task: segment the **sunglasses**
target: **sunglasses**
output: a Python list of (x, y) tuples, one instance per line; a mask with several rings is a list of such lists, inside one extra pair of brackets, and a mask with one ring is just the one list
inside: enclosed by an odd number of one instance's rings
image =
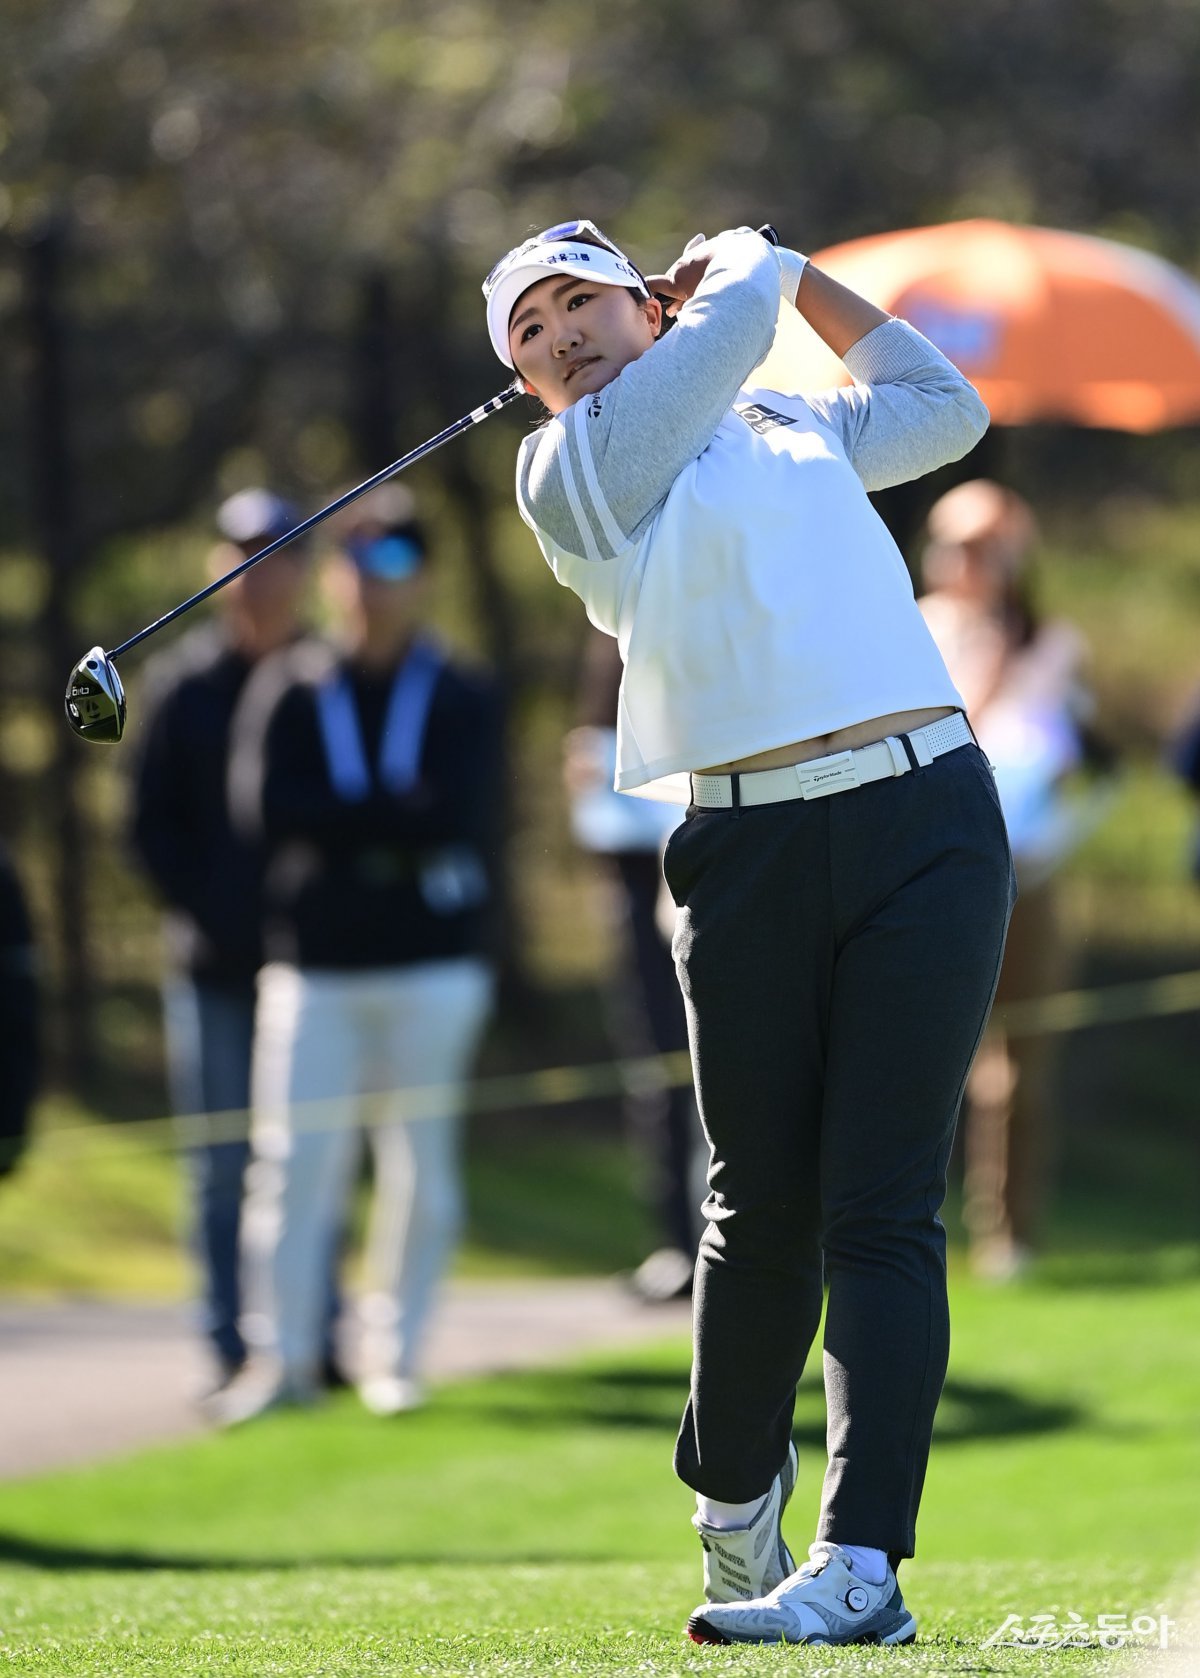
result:
[(498, 281), (509, 268), (518, 264), (525, 256), (547, 243), (576, 241), (594, 244), (618, 257), (640, 274), (622, 250), (589, 219), (576, 219), (556, 224), (527, 239), (504, 255), (492, 268), (483, 283), (484, 298), (489, 297)]
[(367, 538), (352, 536), (345, 543), (346, 550), (361, 573), (386, 581), (401, 581), (414, 574), (421, 567), (423, 551), (419, 543), (410, 536), (399, 533), (387, 533), (381, 536)]

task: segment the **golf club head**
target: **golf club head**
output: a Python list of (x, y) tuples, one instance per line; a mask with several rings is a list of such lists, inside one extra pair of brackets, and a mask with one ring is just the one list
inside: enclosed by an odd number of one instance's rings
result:
[(126, 699), (121, 681), (115, 666), (103, 649), (98, 646), (90, 650), (73, 669), (66, 690), (65, 707), (68, 723), (80, 738), (97, 743), (117, 743), (122, 738), (126, 716)]

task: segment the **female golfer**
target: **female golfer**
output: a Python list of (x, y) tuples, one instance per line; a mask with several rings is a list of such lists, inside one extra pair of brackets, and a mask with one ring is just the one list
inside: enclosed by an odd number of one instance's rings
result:
[[(918, 333), (747, 228), (692, 243), (667, 274), (648, 280), (590, 222), (551, 228), (507, 254), (484, 282), (490, 341), (551, 417), (521, 445), (517, 501), (558, 580), (579, 593), (594, 624), (617, 638), (624, 661), (616, 784), (621, 791), (690, 801), (666, 853), (665, 876), (680, 911), (674, 952), (687, 1007), (697, 1095), (712, 1159), (696, 1282), (693, 1381), (676, 1448), (676, 1472), (696, 1493), (706, 1601), (687, 1622), (697, 1642), (909, 1643), (916, 1633), (895, 1573), (909, 1555), (948, 1349), (944, 1232), (938, 1216), (957, 1108), (995, 987), (1014, 890), (1011, 857), (991, 774), (916, 605), (903, 561), (865, 493), (921, 474), (966, 452), (988, 421), (972, 386)], [(829, 1293), (824, 1339), (828, 1461), (815, 1543), (797, 1570), (779, 1528), (797, 1473), (791, 1434), (795, 1391), (821, 1316), (823, 1282)], [(853, 373), (852, 387), (808, 397), (747, 382), (772, 343), (781, 291)]]

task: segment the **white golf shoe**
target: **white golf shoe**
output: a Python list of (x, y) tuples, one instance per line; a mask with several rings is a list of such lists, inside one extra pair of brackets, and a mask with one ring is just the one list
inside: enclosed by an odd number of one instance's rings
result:
[(704, 1644), (773, 1643), (821, 1645), (866, 1644), (906, 1644), (915, 1641), (916, 1621), (905, 1607), (894, 1572), (889, 1566), (883, 1585), (872, 1584), (856, 1576), (844, 1551), (836, 1543), (816, 1542), (809, 1549), (810, 1560), (770, 1592), (755, 1600), (702, 1605), (688, 1618), (687, 1633), (693, 1641)]
[(427, 1401), (424, 1387), (414, 1379), (386, 1374), (366, 1378), (358, 1385), (358, 1392), (363, 1405), (375, 1415), (381, 1417), (392, 1417), (418, 1409)]
[(310, 1378), (281, 1370), (269, 1362), (252, 1360), (225, 1387), (212, 1397), (205, 1407), (210, 1418), (220, 1427), (239, 1426), (276, 1410), (311, 1407), (321, 1402), (323, 1394)]
[(789, 1443), (787, 1458), (757, 1514), (746, 1528), (728, 1529), (709, 1527), (695, 1515), (692, 1522), (704, 1547), (704, 1588), (707, 1601), (716, 1605), (763, 1597), (792, 1573), (795, 1563), (783, 1540), (780, 1523), (795, 1486), (798, 1462), (795, 1446)]

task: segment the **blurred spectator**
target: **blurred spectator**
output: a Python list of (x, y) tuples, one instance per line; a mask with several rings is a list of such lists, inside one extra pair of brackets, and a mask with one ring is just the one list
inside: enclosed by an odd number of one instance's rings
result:
[[(991, 481), (973, 480), (948, 491), (930, 511), (921, 609), (960, 693), (980, 744), (993, 766), (1017, 868), (1020, 895), (1011, 921), (995, 1006), (1041, 997), (1061, 987), (1066, 971), (1056, 912), (1054, 873), (1081, 835), (1077, 814), (1063, 795), (1064, 780), (1085, 758), (1091, 700), (1081, 678), (1086, 646), (1070, 623), (1041, 620), (1032, 604), (1026, 563), (1039, 535), (1032, 511), (1022, 497)], [(963, 1113), (964, 1211), (973, 1268), (990, 1279), (1006, 1280), (1024, 1269), (1036, 1244), (1051, 1158), (1052, 1114), (1048, 1090), (1052, 1039), (1043, 1033), (1010, 1037), (994, 1022), (985, 1035), (969, 1079)]]
[[(683, 817), (682, 807), (614, 792), (617, 711), (622, 665), (617, 641), (598, 632), (589, 639), (584, 658), (579, 724), (565, 741), (564, 777), (571, 804), (571, 833), (582, 848), (604, 859), (610, 875), (617, 939), (616, 969), (609, 987), (609, 1021), (617, 1052), (627, 1060), (687, 1050), (688, 1038), (683, 1001), (670, 950), (655, 917), (662, 883), (662, 851), (669, 834)], [(690, 1293), (699, 1233), (700, 1176), (694, 1169), (701, 1139), (690, 1075), (685, 1085), (640, 1088), (628, 1096), (626, 1110), (644, 1191), (656, 1226), (658, 1245), (631, 1275), (633, 1291), (651, 1304)]]
[[(142, 711), (145, 720), (135, 745), (132, 823), (132, 844), (166, 905), (167, 974), (164, 986), (166, 1052), (172, 1104), (179, 1115), (213, 1115), (208, 1139), (189, 1149), (192, 1237), (203, 1277), (203, 1326), (216, 1360), (214, 1390), (220, 1392), (244, 1365), (246, 1354), (240, 1319), (239, 1232), (248, 1142), (249, 1085), (256, 974), (262, 958), (261, 849), (232, 831), (226, 792), (231, 716), (256, 662), (298, 637), (306, 565), (302, 550), (294, 544), (252, 569), (218, 595), (222, 614), (174, 642), (148, 665)], [(264, 489), (247, 489), (224, 501), (215, 520), (221, 539), (209, 555), (208, 568), (214, 580), (300, 522), (297, 510)]]
[(354, 1186), (364, 1120), (375, 1163), (359, 1356), (360, 1395), (375, 1414), (395, 1414), (419, 1404), (422, 1336), (460, 1225), (459, 1122), (467, 1078), (490, 1010), (493, 980), (485, 949), (501, 738), (499, 701), (490, 683), (458, 667), (421, 627), (426, 590), (426, 539), (403, 492), (392, 486), (356, 509), (327, 578), (344, 631), (339, 647), (311, 643), (282, 654), (255, 675), (236, 718), (231, 783), (235, 819), (269, 845), (267, 963), (260, 976), (254, 1069), (254, 1166), (247, 1224), (248, 1259), (262, 1288), (264, 1356), (230, 1397), (223, 1419), (241, 1421), (277, 1404), (310, 1401), (319, 1362), (322, 1261)]
[(5, 849), (0, 846), (0, 1178), (14, 1171), (27, 1145), (30, 1115), (38, 1077), (38, 1001), (35, 945), (27, 905), (14, 864)]

